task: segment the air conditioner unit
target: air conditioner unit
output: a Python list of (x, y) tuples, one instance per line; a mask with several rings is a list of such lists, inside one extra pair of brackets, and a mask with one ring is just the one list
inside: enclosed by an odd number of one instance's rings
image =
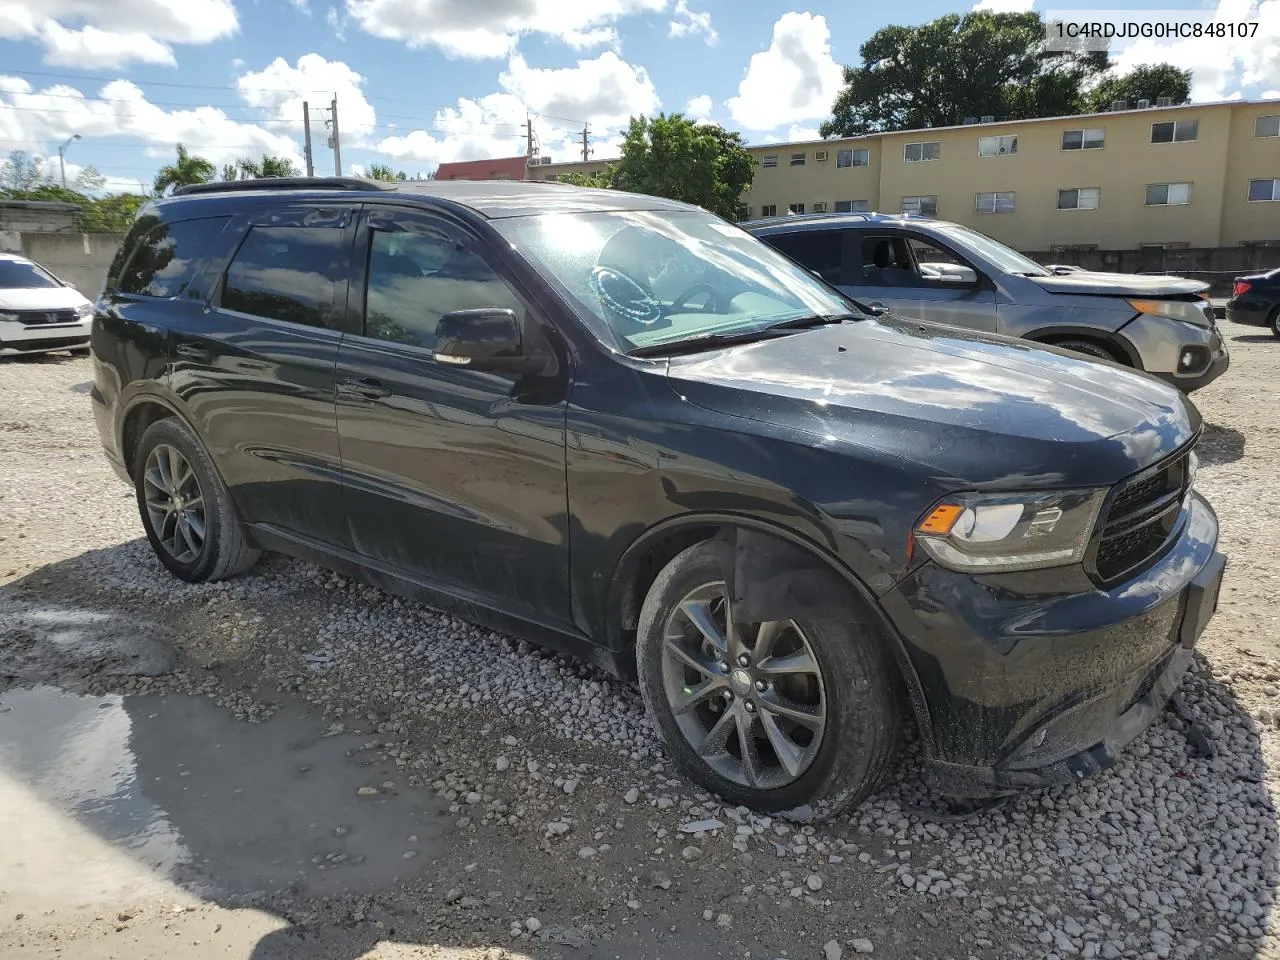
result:
[(1167, 107), (1172, 106), (1172, 97), (1158, 97), (1155, 101), (1155, 107)]
[(1128, 100), (1116, 100), (1111, 102), (1110, 109), (1112, 112), (1128, 110)]
[(981, 120), (982, 123), (991, 123), (995, 121), (995, 115), (982, 115)]
[(812, 211), (815, 213), (826, 213), (826, 202), (819, 201), (812, 204)]
[(1148, 99), (1139, 99), (1137, 102), (1137, 108), (1141, 110), (1150, 108), (1152, 102)]
[(979, 118), (975, 116), (968, 116), (963, 118), (963, 125), (971, 125), (979, 123)]
[(539, 164), (551, 164), (554, 160), (549, 156), (543, 156), (538, 159)]
[(998, 152), (1001, 156), (1007, 154), (1011, 152), (1010, 148), (1006, 146), (1001, 146), (998, 148)]
[(815, 160), (819, 162), (826, 161), (828, 158), (828, 151), (824, 150), (815, 151)]

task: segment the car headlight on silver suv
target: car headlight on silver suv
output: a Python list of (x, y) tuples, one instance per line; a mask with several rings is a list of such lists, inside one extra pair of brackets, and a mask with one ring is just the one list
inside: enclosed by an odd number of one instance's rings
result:
[(1188, 323), (1202, 327), (1209, 327), (1213, 325), (1213, 317), (1205, 311), (1204, 301), (1180, 301), (1132, 299), (1127, 301), (1132, 308), (1143, 314), (1162, 317)]
[(932, 508), (915, 527), (914, 539), (938, 564), (962, 572), (1002, 572), (1032, 570), (1079, 563), (1083, 558), (1107, 492), (1104, 488), (1024, 494), (962, 494), (949, 496)]

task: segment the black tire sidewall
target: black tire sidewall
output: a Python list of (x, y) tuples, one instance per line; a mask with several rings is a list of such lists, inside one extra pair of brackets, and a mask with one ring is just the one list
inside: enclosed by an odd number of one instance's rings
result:
[[(154, 422), (142, 436), (135, 452), (133, 471), (135, 494), (140, 516), (146, 536), (158, 558), (171, 573), (187, 582), (203, 582), (210, 579), (216, 568), (226, 534), (226, 524), (230, 506), (225, 488), (203, 447), (186, 425), (176, 418), (171, 417)], [(206, 537), (203, 550), (194, 562), (182, 562), (173, 557), (161, 544), (152, 526), (145, 504), (143, 474), (148, 457), (153, 449), (160, 444), (167, 444), (177, 449), (187, 461), (195, 474), (205, 506)]]
[(1277, 306), (1272, 312), (1268, 320), (1268, 324), (1274, 336), (1280, 337), (1280, 306)]
[(1098, 344), (1083, 340), (1065, 340), (1053, 344), (1061, 349), (1094, 359), (1118, 362), (1113, 354), (1104, 347)]
[(662, 640), (664, 627), (675, 605), (694, 588), (723, 578), (713, 544), (706, 541), (682, 552), (658, 575), (642, 607), (637, 634), (637, 664), (641, 689), (651, 720), (656, 724), (676, 764), (694, 781), (731, 802), (760, 810), (789, 811), (810, 803), (818, 814), (828, 815), (880, 788), (883, 775), (876, 758), (887, 750), (895, 753), (900, 730), (899, 680), (878, 641), (856, 622), (794, 618), (812, 645), (822, 673), (828, 713), (823, 742), (813, 763), (796, 781), (784, 787), (765, 791), (753, 790), (727, 780), (702, 761), (684, 737), (667, 702), (662, 675)]

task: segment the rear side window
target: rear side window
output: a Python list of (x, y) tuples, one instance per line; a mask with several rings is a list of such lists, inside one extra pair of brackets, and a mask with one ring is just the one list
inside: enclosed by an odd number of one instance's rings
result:
[(344, 229), (321, 227), (278, 227), (256, 226), (251, 228), (227, 269), (221, 296), (221, 308), (307, 326), (339, 328), (349, 270), (349, 259)]
[(828, 282), (837, 284), (844, 282), (842, 264), (843, 231), (810, 230), (772, 236), (767, 238), (770, 244)]
[(139, 242), (133, 255), (119, 277), (118, 289), (121, 293), (158, 298), (172, 298), (180, 295), (190, 284), (202, 257), (225, 226), (229, 218), (217, 217), (162, 223), (147, 232)]

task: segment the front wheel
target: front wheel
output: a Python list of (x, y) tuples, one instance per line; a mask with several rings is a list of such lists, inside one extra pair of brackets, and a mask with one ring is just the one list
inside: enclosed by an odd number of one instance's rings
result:
[(791, 810), (809, 803), (819, 816), (828, 816), (871, 795), (882, 786), (896, 760), (903, 715), (901, 683), (885, 643), (853, 615), (837, 620), (807, 619), (799, 609), (794, 619), (739, 624), (726, 598), (724, 575), (713, 541), (686, 548), (659, 573), (642, 606), (637, 632), (637, 660), (642, 695), (676, 762), (688, 777), (732, 803), (766, 811)]
[(261, 553), (248, 543), (244, 529), (235, 512), (228, 492), (209, 457), (189, 428), (175, 417), (155, 421), (142, 436), (135, 454), (133, 474), (140, 515), (147, 537), (161, 562), (179, 578), (191, 582), (209, 582), (228, 578), (251, 568)]
[(1092, 358), (1117, 362), (1116, 357), (1105, 347), (1098, 343), (1082, 339), (1071, 339), (1055, 342), (1054, 346), (1084, 355)]

